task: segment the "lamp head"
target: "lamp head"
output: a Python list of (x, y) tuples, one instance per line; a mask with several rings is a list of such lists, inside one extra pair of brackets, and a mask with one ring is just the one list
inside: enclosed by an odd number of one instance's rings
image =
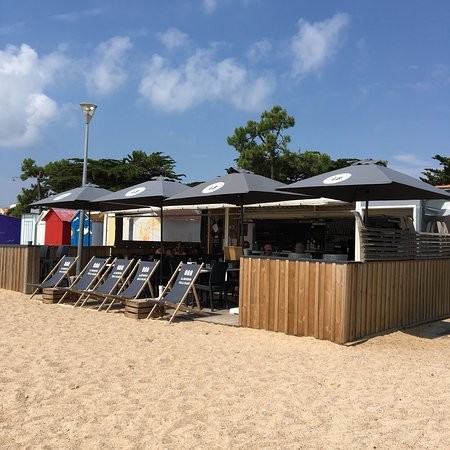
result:
[(80, 106), (82, 110), (83, 116), (84, 119), (86, 124), (89, 124), (94, 114), (97, 107), (97, 105), (88, 103), (81, 103)]

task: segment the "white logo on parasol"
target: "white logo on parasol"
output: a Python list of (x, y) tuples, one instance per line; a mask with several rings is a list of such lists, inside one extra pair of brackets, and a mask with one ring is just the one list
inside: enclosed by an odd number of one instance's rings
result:
[(130, 197), (135, 196), (139, 194), (144, 191), (145, 191), (146, 188), (144, 187), (138, 187), (140, 188), (135, 188), (127, 192), (126, 191), (125, 197)]
[(341, 173), (329, 177), (323, 180), (323, 184), (336, 184), (344, 181), (350, 178), (353, 175), (350, 173)]
[(225, 183), (223, 182), (217, 182), (210, 185), (209, 185), (202, 190), (202, 193), (206, 194), (215, 192), (223, 187)]
[(63, 199), (71, 195), (73, 193), (69, 192), (67, 193), (65, 193), (58, 196), (53, 199), (53, 201), (58, 201)]

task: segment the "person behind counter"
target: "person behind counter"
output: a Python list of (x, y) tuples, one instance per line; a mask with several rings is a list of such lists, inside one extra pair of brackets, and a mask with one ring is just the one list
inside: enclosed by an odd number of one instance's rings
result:
[(263, 248), (265, 257), (266, 256), (271, 256), (272, 254), (272, 245), (270, 243), (266, 243)]
[(294, 247), (294, 253), (296, 253), (300, 254), (305, 253), (305, 245), (301, 242), (297, 242)]

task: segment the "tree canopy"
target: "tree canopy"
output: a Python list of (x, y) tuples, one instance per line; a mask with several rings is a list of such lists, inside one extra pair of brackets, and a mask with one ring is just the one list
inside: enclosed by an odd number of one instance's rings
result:
[(277, 105), (273, 107), (270, 111), (264, 111), (261, 115), (261, 120), (258, 122), (251, 120), (247, 122), (246, 126), (236, 128), (233, 135), (227, 138), (228, 144), (234, 147), (239, 154), (239, 156), (236, 161), (240, 167), (250, 170), (273, 179), (279, 179), (283, 169), (280, 157), (288, 153), (288, 145), (291, 139), (289, 135), (285, 134), (285, 130), (294, 126), (295, 122), (294, 117), (288, 115), (286, 110)]
[(441, 169), (426, 168), (422, 173), (424, 174), (424, 177), (420, 177), (421, 180), (429, 183), (435, 186), (444, 185), (450, 185), (450, 157), (445, 157), (437, 154), (432, 158), (439, 162), (442, 167)]
[[(180, 181), (184, 174), (178, 174), (174, 172), (175, 162), (170, 156), (164, 155), (160, 152), (155, 152), (148, 154), (140, 150), (136, 150), (121, 160), (111, 159), (102, 159), (98, 160), (88, 159), (87, 170), (87, 176), (88, 182), (105, 189), (116, 191), (148, 180), (155, 176), (162, 175), (175, 180)], [(83, 166), (83, 159), (78, 158), (64, 159), (58, 161), (50, 162), (44, 166), (38, 166), (33, 159), (28, 158), (23, 161), (21, 168), (22, 172), (21, 177), (24, 181), (30, 179), (35, 180), (28, 189), (23, 188), (17, 198), (18, 202), (11, 214), (18, 216), (27, 211), (31, 203), (52, 194), (63, 192), (72, 189), (81, 185)]]
[(239, 155), (235, 160), (238, 166), (264, 176), (286, 183), (290, 183), (349, 165), (357, 159), (339, 159), (334, 161), (328, 154), (313, 150), (299, 151), (292, 151), (287, 147), (292, 138), (284, 132), (295, 125), (295, 119), (286, 112), (282, 107), (277, 105), (269, 111), (264, 111), (259, 122), (249, 120), (245, 126), (236, 128), (233, 135), (227, 138), (227, 143), (235, 148)]

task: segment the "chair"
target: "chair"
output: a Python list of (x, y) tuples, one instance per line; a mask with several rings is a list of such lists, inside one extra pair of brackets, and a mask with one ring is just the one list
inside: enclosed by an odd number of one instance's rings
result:
[[(147, 318), (151, 318), (156, 308), (161, 307), (175, 309), (168, 322), (171, 323), (180, 309), (183, 312), (202, 314), (201, 307), (195, 287), (195, 282), (199, 275), (203, 267), (203, 263), (199, 264), (195, 263), (184, 263), (180, 263), (162, 292), (159, 298), (146, 299), (153, 306)], [(187, 297), (191, 291), (194, 297), (196, 306), (190, 306), (184, 303)]]
[(228, 266), (226, 278), (225, 301), (226, 308), (228, 308), (228, 303), (227, 301), (229, 292), (235, 300), (238, 295), (239, 291), (240, 273), (239, 268), (240, 270), (240, 260), (236, 260), (234, 261), (228, 261)]
[(29, 283), (29, 285), (36, 287), (30, 298), (31, 300), (36, 293), (40, 290), (44, 288), (56, 288), (62, 285), (63, 282), (67, 282), (69, 285), (69, 276), (72, 269), (77, 261), (78, 257), (74, 257), (64, 256), (54, 267), (47, 276), (42, 282), (37, 284)]
[(133, 300), (140, 297), (146, 287), (148, 288), (152, 297), (154, 297), (154, 293), (151, 281), (161, 261), (150, 261), (138, 260), (138, 261), (128, 276), (119, 290), (115, 295), (110, 294), (102, 295), (97, 295), (104, 298), (98, 309), (98, 312), (110, 299), (110, 302), (106, 310), (107, 313), (116, 301), (121, 302), (128, 300)]
[(91, 259), (75, 279), (72, 284), (67, 287), (60, 289), (65, 291), (58, 302), (58, 304), (62, 303), (69, 293), (73, 293), (78, 294), (78, 298), (80, 296), (82, 291), (85, 291), (90, 289), (100, 280), (103, 273), (106, 268), (110, 258), (106, 258), (92, 257)]
[[(153, 261), (157, 261), (161, 263), (158, 266), (157, 271), (155, 274), (155, 282), (156, 282), (155, 286), (158, 286), (162, 280), (162, 284), (166, 284), (170, 278), (173, 273), (174, 269), (172, 266), (171, 257), (164, 255), (162, 259), (160, 254), (154, 254), (153, 257)], [(163, 271), (161, 276), (160, 271)]]
[(55, 259), (58, 260), (63, 256), (68, 256), (69, 254), (70, 246), (68, 245), (59, 245), (56, 250), (55, 255)]
[(211, 311), (214, 311), (213, 298), (215, 292), (218, 292), (221, 300), (225, 297), (226, 308), (227, 307), (226, 294), (226, 277), (228, 266), (228, 262), (221, 261), (217, 261), (213, 263), (210, 271), (207, 283), (196, 283), (195, 286), (196, 290), (201, 292), (201, 297), (203, 297), (203, 292), (208, 292)]
[(47, 245), (41, 245), (39, 251), (40, 249), (40, 272), (39, 279), (42, 280), (46, 278), (49, 273), (51, 265), (52, 266), (53, 265), (51, 260), (50, 259), (50, 247)]
[(81, 295), (73, 307), (77, 306), (81, 301), (80, 307), (84, 306), (89, 299), (99, 299), (104, 298), (104, 295), (115, 294), (119, 288), (119, 285), (124, 283), (125, 277), (134, 262), (133, 258), (130, 260), (123, 258), (116, 258), (110, 266), (108, 270), (103, 273), (103, 275), (96, 285), (91, 289), (85, 291), (81, 291)]

